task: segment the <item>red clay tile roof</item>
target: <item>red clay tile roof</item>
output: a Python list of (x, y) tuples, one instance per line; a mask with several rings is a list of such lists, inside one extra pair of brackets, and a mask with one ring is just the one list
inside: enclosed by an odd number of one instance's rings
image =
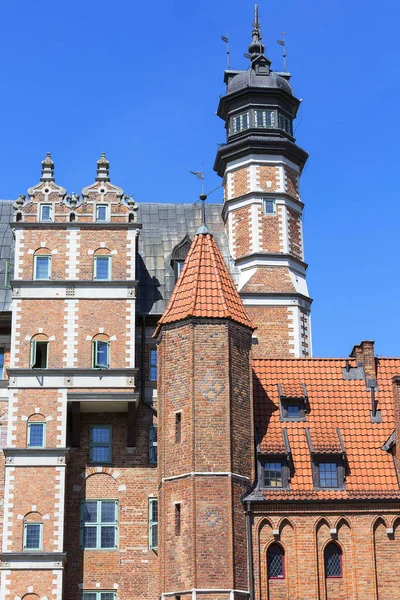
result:
[(195, 236), (178, 280), (176, 284), (167, 307), (158, 324), (155, 335), (157, 335), (160, 327), (165, 324), (172, 323), (191, 317), (216, 318), (230, 319), (252, 329), (255, 328), (248, 315), (214, 238), (210, 233), (200, 233)]
[[(254, 402), (255, 420), (262, 452), (268, 452), (282, 436), (282, 429), (286, 427), (294, 466), (289, 490), (264, 491), (264, 498), (269, 500), (399, 498), (400, 494), (392, 458), (382, 447), (395, 428), (394, 404), (391, 378), (400, 373), (400, 359), (379, 358), (377, 376), (379, 389), (376, 393), (377, 407), (381, 412), (382, 423), (371, 423), (370, 415), (371, 405), (371, 394), (367, 391), (365, 380), (344, 380), (342, 370), (345, 365), (345, 359), (259, 359), (253, 360), (254, 382)], [(309, 449), (305, 431), (307, 427), (310, 431), (310, 435), (315, 452), (341, 452), (340, 441), (336, 429), (340, 429), (348, 465), (348, 470), (344, 490), (314, 490)], [(306, 421), (280, 421), (278, 383), (290, 386), (299, 382), (305, 383), (311, 411), (306, 414)], [(355, 367), (355, 362), (351, 359), (350, 364)]]
[(283, 383), (281, 383), (281, 393), (282, 397), (289, 398), (304, 398), (304, 392), (301, 381), (288, 382), (286, 381)]

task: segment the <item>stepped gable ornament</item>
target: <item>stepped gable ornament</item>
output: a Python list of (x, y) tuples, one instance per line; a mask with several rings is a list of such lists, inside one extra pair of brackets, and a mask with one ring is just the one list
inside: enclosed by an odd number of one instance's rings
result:
[[(111, 183), (109, 175), (109, 162), (104, 151), (102, 153), (100, 158), (97, 162), (97, 165), (95, 182), (89, 186), (85, 186), (82, 190), (82, 195), (83, 201), (85, 204), (90, 193), (95, 193), (100, 196), (103, 201), (106, 193), (111, 193), (115, 194), (120, 202), (124, 195), (124, 192), (122, 188)], [(99, 183), (104, 185), (99, 185)]]
[(44, 201), (48, 201), (50, 194), (55, 192), (58, 193), (60, 202), (62, 203), (66, 194), (66, 189), (63, 187), (56, 184), (54, 176), (54, 164), (49, 151), (42, 162), (42, 166), (40, 182), (36, 185), (29, 188), (28, 193), (31, 203), (37, 194), (42, 194), (44, 197)]

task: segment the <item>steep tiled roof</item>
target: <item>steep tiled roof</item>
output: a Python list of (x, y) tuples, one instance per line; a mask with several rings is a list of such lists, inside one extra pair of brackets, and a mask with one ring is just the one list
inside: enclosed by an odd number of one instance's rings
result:
[[(342, 369), (345, 365), (345, 359), (269, 359), (253, 361), (254, 381), (254, 400), (255, 420), (262, 453), (272, 453), (277, 441), (282, 437), (282, 429), (286, 428), (294, 465), (289, 490), (264, 491), (264, 497), (269, 500), (331, 499), (400, 498), (400, 492), (391, 455), (381, 448), (395, 428), (395, 423), (392, 384), (392, 377), (400, 373), (400, 359), (379, 358), (377, 369), (377, 376), (379, 389), (376, 393), (377, 407), (381, 412), (382, 423), (370, 423), (371, 394), (367, 389), (365, 380), (344, 379)], [(314, 453), (339, 453), (343, 452), (337, 428), (340, 433), (345, 451), (348, 466), (344, 490), (315, 490), (313, 485), (310, 450), (305, 429), (309, 430)], [(298, 382), (303, 382), (306, 386), (310, 409), (305, 421), (280, 421), (278, 382), (285, 389), (291, 389), (292, 385), (298, 386)], [(350, 360), (350, 365), (355, 366), (355, 362)]]
[(252, 322), (249, 318), (217, 245), (214, 237), (209, 233), (199, 233), (195, 236), (182, 270), (167, 307), (158, 324), (158, 328), (164, 324), (171, 323), (192, 317), (205, 318), (219, 318), (230, 319), (254, 330)]

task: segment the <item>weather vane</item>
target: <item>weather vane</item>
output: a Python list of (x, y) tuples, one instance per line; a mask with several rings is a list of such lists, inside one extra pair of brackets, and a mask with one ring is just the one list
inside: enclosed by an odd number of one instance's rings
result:
[(283, 54), (284, 68), (284, 72), (287, 72), (286, 57), (286, 48), (284, 36), (285, 36), (285, 32), (282, 32), (282, 38), (281, 40), (277, 40), (277, 43), (283, 47)]
[(229, 43), (228, 32), (227, 30), (226, 36), (221, 36), (221, 40), (226, 43), (226, 52), (227, 56), (228, 70), (230, 69), (230, 56)]

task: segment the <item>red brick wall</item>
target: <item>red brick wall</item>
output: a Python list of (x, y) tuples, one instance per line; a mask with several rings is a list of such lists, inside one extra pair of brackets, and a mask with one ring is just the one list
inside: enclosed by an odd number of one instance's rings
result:
[(287, 207), (288, 223), (288, 227), (289, 249), (290, 254), (301, 260), (303, 259), (302, 247), (301, 230), (301, 218), (299, 214)]
[(232, 174), (233, 190), (233, 195), (235, 198), (242, 195), (247, 194), (250, 190), (250, 169), (248, 166), (247, 168), (243, 168), (233, 172)]
[(258, 343), (252, 346), (253, 358), (282, 357), (289, 357), (294, 355), (291, 351), (292, 347), (289, 341), (289, 333), (288, 312), (286, 307), (264, 307), (250, 306), (246, 305), (246, 309), (251, 319), (257, 326), (255, 333)]
[(234, 243), (234, 256), (237, 258), (244, 256), (250, 253), (251, 227), (251, 207), (243, 207), (232, 212), (232, 227)]
[(282, 243), (280, 237), (280, 228), (282, 224), (282, 212), (280, 207), (277, 207), (275, 215), (262, 215), (262, 231), (261, 235), (262, 241), (262, 252), (282, 252)]

